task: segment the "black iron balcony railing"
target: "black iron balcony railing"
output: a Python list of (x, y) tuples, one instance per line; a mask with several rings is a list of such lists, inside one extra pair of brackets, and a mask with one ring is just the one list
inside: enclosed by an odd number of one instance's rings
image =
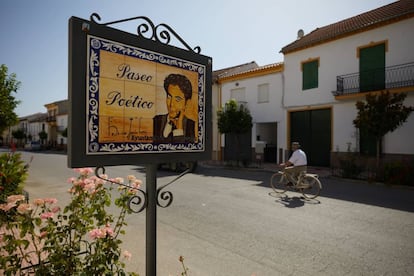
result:
[(365, 71), (345, 75), (337, 76), (337, 90), (332, 92), (334, 96), (346, 95), (387, 89), (400, 88), (414, 86), (414, 62), (400, 65), (392, 66), (381, 69)]
[(56, 116), (48, 116), (46, 119), (47, 122), (56, 122)]

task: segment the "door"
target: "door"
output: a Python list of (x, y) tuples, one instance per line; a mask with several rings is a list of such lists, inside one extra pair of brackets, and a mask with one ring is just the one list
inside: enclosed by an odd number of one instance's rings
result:
[(326, 167), (330, 166), (331, 138), (331, 109), (319, 109), (317, 110), (313, 110), (294, 112), (290, 112), (291, 130), (291, 142), (298, 141), (307, 155), (308, 165), (315, 166), (322, 166)]

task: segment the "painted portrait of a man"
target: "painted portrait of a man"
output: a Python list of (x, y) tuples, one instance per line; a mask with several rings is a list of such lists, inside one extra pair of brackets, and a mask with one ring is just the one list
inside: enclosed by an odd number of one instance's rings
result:
[(195, 121), (189, 118), (188, 114), (186, 114), (187, 106), (191, 100), (193, 91), (191, 82), (185, 75), (179, 74), (169, 74), (164, 80), (164, 90), (166, 94), (166, 105), (168, 112), (167, 114), (156, 115), (153, 119), (153, 143), (194, 143), (196, 139), (195, 136)]

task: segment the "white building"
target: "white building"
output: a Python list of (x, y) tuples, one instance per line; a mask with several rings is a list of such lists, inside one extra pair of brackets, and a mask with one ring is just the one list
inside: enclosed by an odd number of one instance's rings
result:
[(46, 121), (46, 114), (44, 113), (37, 113), (26, 117), (27, 120), (25, 121), (24, 125), (25, 125), (23, 129), (24, 129), (27, 137), (27, 141), (30, 142), (39, 142), (41, 143), (46, 141), (41, 141), (40, 133), (43, 132), (47, 134), (48, 132), (48, 127)]
[[(48, 126), (46, 121), (47, 113), (36, 113), (31, 115), (30, 115), (19, 118), (19, 123), (15, 125), (4, 131), (3, 135), (3, 141), (4, 145), (9, 145), (12, 143), (19, 146), (22, 146), (26, 143), (31, 142), (38, 142), (43, 143), (46, 141), (42, 141), (39, 134), (42, 132), (48, 133)], [(13, 132), (19, 130), (23, 132), (24, 138), (20, 141), (14, 138), (13, 137)]]
[[(299, 140), (308, 154), (311, 164), (324, 166), (330, 163), (330, 155), (334, 152), (345, 152), (349, 149), (356, 152), (373, 154), (375, 150), (375, 140), (361, 133), (354, 127), (353, 122), (357, 115), (356, 102), (365, 99), (366, 93), (379, 93), (385, 90), (395, 93), (409, 93), (404, 104), (414, 106), (414, 52), (411, 47), (414, 43), (414, 1), (402, 0), (315, 30), (306, 35), (300, 30), (296, 41), (284, 47), (281, 51), (284, 55), (284, 106), (287, 112), (286, 129), (287, 137), (286, 148), (292, 140)], [(395, 131), (384, 136), (382, 152), (388, 155), (414, 155), (414, 143), (410, 142), (414, 134), (414, 114), (411, 114), (406, 123)]]
[[(262, 143), (266, 146), (263, 161), (268, 162), (276, 162), (278, 147), (281, 139), (284, 143), (283, 131), (279, 131), (281, 123), (285, 120), (285, 114), (282, 108), (283, 66), (282, 62), (268, 65), (255, 68), (219, 77), (218, 82), (221, 86), (221, 96), (222, 106), (231, 99), (235, 99), (240, 104), (242, 104), (248, 108), (253, 119), (252, 135), (251, 139), (253, 161), (255, 156), (256, 147)], [(225, 144), (223, 134), (221, 144)]]
[(219, 109), (223, 106), (222, 97), (222, 86), (219, 79), (242, 72), (250, 70), (259, 67), (255, 61), (250, 62), (222, 69), (213, 71), (212, 95), (212, 156), (212, 160), (223, 160), (222, 152), (222, 148), (224, 144), (222, 142), (222, 137), (218, 130), (217, 123), (217, 113)]
[[(248, 106), (253, 118), (252, 147), (260, 140), (266, 143), (268, 152), (274, 153), (274, 159), (267, 158), (266, 162), (284, 162), (292, 141), (299, 141), (307, 153), (310, 165), (319, 166), (330, 166), (337, 153), (358, 152), (364, 155), (375, 155), (375, 140), (361, 132), (352, 124), (357, 115), (356, 102), (365, 100), (366, 93), (378, 93), (387, 90), (393, 93), (408, 93), (404, 104), (414, 106), (414, 52), (411, 48), (414, 42), (414, 1), (402, 0), (327, 26), (318, 28), (306, 35), (299, 29), (297, 40), (281, 49), (284, 56), (284, 63), (277, 63), (222, 76), (218, 78), (219, 90), (221, 94), (221, 106), (232, 98)], [(382, 151), (388, 158), (412, 157), (414, 153), (414, 143), (409, 143), (414, 134), (414, 116), (412, 113), (406, 124), (384, 137)]]
[(50, 146), (55, 147), (60, 147), (65, 148), (67, 143), (67, 138), (62, 135), (67, 128), (68, 124), (68, 100), (61, 100), (44, 105), (47, 109), (47, 113), (48, 115), (47, 120), (49, 127), (49, 132), (48, 139)]

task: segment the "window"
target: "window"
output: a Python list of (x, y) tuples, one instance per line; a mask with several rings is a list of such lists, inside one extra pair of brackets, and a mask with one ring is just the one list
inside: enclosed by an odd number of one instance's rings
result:
[(238, 88), (236, 89), (232, 89), (231, 92), (231, 96), (230, 98), (235, 100), (239, 103), (245, 103), (246, 101), (246, 97), (245, 88)]
[(267, 84), (262, 84), (258, 86), (258, 91), (257, 102), (260, 103), (264, 103), (269, 102), (269, 85)]
[(319, 59), (315, 59), (302, 63), (302, 90), (312, 89), (313, 88), (317, 88), (318, 86), (318, 77)]
[(370, 91), (381, 90), (385, 88), (385, 56), (387, 48), (387, 44), (383, 42), (382, 43), (374, 44), (367, 47), (360, 47), (358, 52), (359, 56), (360, 84), (360, 91), (363, 92)]

